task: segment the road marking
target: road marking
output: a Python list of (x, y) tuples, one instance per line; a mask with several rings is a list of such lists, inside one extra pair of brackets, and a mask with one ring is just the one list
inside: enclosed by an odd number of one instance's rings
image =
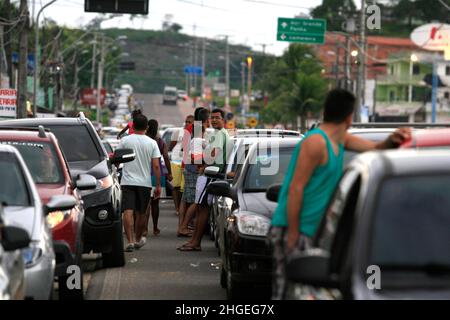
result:
[(122, 268), (111, 268), (106, 270), (106, 273), (101, 294), (99, 300), (119, 300), (120, 288), (121, 279), (122, 273)]

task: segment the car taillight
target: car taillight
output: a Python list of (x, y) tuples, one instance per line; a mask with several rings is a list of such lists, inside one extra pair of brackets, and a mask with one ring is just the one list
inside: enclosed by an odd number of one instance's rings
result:
[(66, 210), (68, 211), (54, 211), (49, 213), (46, 218), (50, 228), (53, 228), (62, 222), (69, 217), (70, 213), (70, 210)]

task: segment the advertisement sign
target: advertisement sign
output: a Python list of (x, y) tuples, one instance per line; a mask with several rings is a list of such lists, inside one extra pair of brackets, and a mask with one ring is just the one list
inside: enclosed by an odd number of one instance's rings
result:
[[(97, 89), (91, 88), (84, 88), (80, 93), (80, 100), (82, 105), (96, 105), (97, 103)], [(104, 89), (101, 89), (101, 93), (100, 102), (102, 106), (104, 105), (106, 94), (106, 89), (102, 88)]]
[(17, 114), (16, 99), (17, 101), (17, 91), (14, 89), (0, 89), (0, 118), (16, 118)]
[(433, 51), (443, 51), (447, 49), (450, 45), (450, 25), (446, 24), (438, 23), (432, 23), (423, 25), (415, 29), (411, 34), (411, 40), (418, 46), (423, 49)]

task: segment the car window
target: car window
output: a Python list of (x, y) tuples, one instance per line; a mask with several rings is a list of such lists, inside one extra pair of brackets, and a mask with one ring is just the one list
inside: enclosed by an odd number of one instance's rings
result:
[(17, 159), (12, 154), (6, 153), (0, 153), (0, 174), (2, 181), (0, 184), (0, 202), (6, 206), (31, 206), (31, 201), (29, 196), (29, 192), (24, 175)]
[(14, 146), (19, 151), (27, 166), (36, 184), (64, 184), (64, 177), (62, 167), (53, 144), (49, 143), (37, 142), (9, 141), (0, 141), (0, 144), (5, 144)]
[(68, 126), (46, 125), (56, 136), (61, 147), (66, 157), (68, 162), (89, 161), (99, 161), (101, 158), (101, 154), (98, 149), (86, 126), (82, 125), (72, 126)]
[(245, 178), (244, 187), (244, 192), (264, 192), (273, 184), (279, 184), (283, 182), (294, 148), (275, 148), (267, 149), (262, 152), (259, 149), (257, 155), (251, 157), (249, 167)]
[(168, 130), (163, 134), (162, 138), (165, 144), (168, 146), (170, 145), (173, 132), (172, 130)]
[(114, 152), (111, 146), (108, 142), (103, 142), (103, 144), (106, 150), (109, 154)]
[[(450, 198), (447, 193), (450, 185), (450, 176), (442, 175), (436, 176), (422, 175), (410, 177), (395, 177), (384, 180), (377, 197), (377, 206), (374, 212), (373, 232), (370, 259), (370, 263), (377, 265), (383, 270), (405, 270), (416, 271), (420, 273), (426, 273), (431, 276), (450, 275), (450, 234), (449, 230), (450, 222)], [(439, 273), (439, 268), (446, 268), (446, 271)], [(411, 281), (412, 277), (406, 280)]]

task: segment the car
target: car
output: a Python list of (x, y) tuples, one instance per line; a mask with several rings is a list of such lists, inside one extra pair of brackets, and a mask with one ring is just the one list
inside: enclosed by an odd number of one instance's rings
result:
[(282, 137), (291, 136), (298, 137), (303, 135), (298, 131), (289, 130), (273, 129), (239, 129), (232, 131), (233, 133), (230, 135), (242, 138), (249, 137), (255, 137), (259, 136), (264, 137)]
[(55, 134), (68, 162), (72, 179), (76, 181), (82, 176), (86, 174), (92, 175), (96, 180), (96, 188), (92, 190), (84, 190), (80, 192), (85, 208), (85, 215), (82, 232), (83, 236), (83, 252), (88, 253), (92, 251), (102, 254), (103, 267), (122, 267), (125, 263), (122, 232), (121, 191), (117, 175), (116, 165), (134, 160), (135, 154), (132, 149), (124, 149), (116, 150), (113, 157), (110, 159), (97, 133), (89, 120), (81, 112), (78, 118), (50, 118), (5, 120), (0, 123), (0, 127), (36, 127), (41, 125), (50, 130)]
[(164, 105), (168, 104), (172, 104), (176, 105), (178, 96), (177, 93), (177, 89), (176, 87), (166, 86), (164, 87), (163, 96), (163, 103)]
[[(291, 156), (300, 138), (272, 141), (257, 141), (251, 147), (239, 174), (234, 177), (235, 181), (231, 184), (226, 181), (221, 180), (210, 183), (207, 189), (210, 194), (232, 199), (232, 206), (224, 206), (219, 214), (221, 228), (219, 242), (222, 264), (220, 280), (221, 285), (227, 289), (227, 298), (232, 299), (243, 297), (253, 289), (252, 296), (260, 292), (269, 296), (272, 273), (271, 251), (267, 243), (267, 235), (270, 227), (272, 214), (277, 206), (266, 199), (266, 189), (274, 183), (281, 183), (284, 178)], [(210, 166), (205, 169), (205, 174), (210, 177), (216, 177), (219, 167)]]
[(19, 151), (27, 166), (36, 185), (42, 204), (46, 205), (53, 195), (70, 195), (76, 199), (77, 204), (72, 210), (49, 212), (46, 218), (49, 225), (52, 230), (56, 260), (55, 276), (58, 277), (60, 299), (83, 299), (83, 288), (71, 289), (66, 286), (68, 277), (67, 270), (68, 266), (75, 265), (82, 269), (82, 255), (83, 251), (82, 234), (82, 226), (84, 218), (84, 208), (80, 194), (82, 190), (96, 189), (96, 179), (90, 175), (84, 175), (76, 181), (72, 180), (67, 162), (54, 135), (41, 126), (37, 129), (24, 129), (6, 128), (0, 129), (0, 145), (9, 145), (14, 147)]
[[(0, 288), (0, 300), (22, 300), (26, 298), (25, 287), (25, 268), (21, 250), (27, 248), (29, 245), (31, 240), (27, 231), (22, 228), (11, 226), (9, 226), (4, 214), (3, 207), (0, 203)], [(2, 156), (2, 151), (0, 151), (0, 163)]]
[(177, 99), (185, 101), (187, 101), (189, 97), (188, 96), (187, 92), (184, 90), (177, 90)]
[(365, 300), (396, 299), (408, 300), (415, 299), (450, 299), (450, 286), (449, 282), (450, 258), (448, 247), (450, 236), (448, 229), (450, 222), (450, 201), (447, 190), (450, 183), (450, 150), (392, 150), (381, 152), (370, 152), (359, 155), (349, 165), (337, 188), (319, 228), (313, 240), (313, 247), (287, 264), (287, 277), (291, 283), (298, 283), (294, 297), (301, 299), (352, 299)]
[(400, 147), (403, 148), (426, 149), (435, 148), (439, 149), (444, 148), (448, 149), (450, 146), (450, 131), (449, 127), (444, 129), (425, 129), (417, 131), (414, 131), (411, 139), (403, 143)]
[(35, 299), (51, 299), (53, 292), (53, 285), (55, 270), (55, 254), (52, 233), (45, 217), (51, 212), (72, 210), (76, 204), (75, 197), (68, 195), (58, 195), (52, 196), (45, 206), (43, 206), (35, 184), (23, 158), (16, 148), (8, 145), (0, 145), (2, 161), (0, 161), (0, 171), (2, 179), (0, 186), (0, 201), (3, 205), (4, 215), (10, 225), (25, 229), (29, 234), (31, 241), (28, 247), (22, 250), (25, 267), (26, 296)]

